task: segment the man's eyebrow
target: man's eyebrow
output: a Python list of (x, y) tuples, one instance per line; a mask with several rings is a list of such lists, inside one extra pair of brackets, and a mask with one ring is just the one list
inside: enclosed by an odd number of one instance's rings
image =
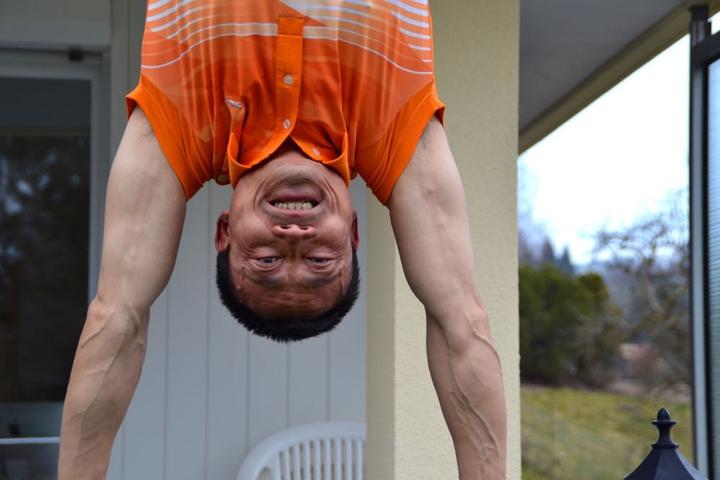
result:
[[(251, 281), (263, 287), (270, 288), (283, 287), (283, 278), (280, 276), (272, 274), (265, 274), (258, 272), (253, 272), (253, 274), (248, 276)], [(329, 284), (338, 276), (333, 271), (333, 274), (325, 275), (318, 275), (316, 274), (311, 276), (306, 280), (301, 283), (312, 288), (319, 288)]]

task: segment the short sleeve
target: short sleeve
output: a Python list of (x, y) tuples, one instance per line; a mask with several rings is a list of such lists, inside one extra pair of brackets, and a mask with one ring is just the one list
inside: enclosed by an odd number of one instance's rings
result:
[(442, 122), (444, 121), (444, 111), (445, 107), (438, 97), (434, 80), (411, 98), (400, 110), (391, 122), (379, 140), (370, 146), (355, 152), (356, 162), (356, 169), (378, 200), (384, 205), (388, 202), (394, 186), (413, 156), (417, 145), (429, 121), (435, 116)]
[(159, 144), (166, 158), (182, 185), (187, 199), (191, 198), (212, 175), (212, 169), (207, 157), (212, 155), (212, 146), (201, 141), (197, 137), (195, 129), (191, 127), (185, 117), (169, 99), (146, 76), (141, 75), (138, 86), (126, 96), (127, 115), (130, 115), (136, 105), (140, 107), (148, 119)]

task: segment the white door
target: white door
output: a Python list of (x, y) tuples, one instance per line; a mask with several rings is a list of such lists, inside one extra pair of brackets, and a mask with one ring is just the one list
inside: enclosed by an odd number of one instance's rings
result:
[(62, 406), (73, 358), (89, 299), (93, 293), (98, 264), (99, 204), (96, 200), (101, 186), (96, 180), (102, 169), (98, 166), (107, 133), (100, 119), (102, 56), (86, 54), (72, 59), (66, 52), (36, 52), (0, 50), (0, 478), (8, 480), (55, 479)]

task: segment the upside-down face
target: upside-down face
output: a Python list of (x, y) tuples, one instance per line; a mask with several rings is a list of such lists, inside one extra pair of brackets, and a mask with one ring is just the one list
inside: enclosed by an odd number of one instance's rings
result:
[(221, 251), (230, 246), (230, 267), (238, 298), (253, 310), (269, 318), (295, 316), (299, 318), (315, 317), (329, 310), (343, 295), (351, 279), (352, 251), (359, 243), (356, 215), (352, 208), (349, 191), (342, 178), (332, 170), (294, 150), (286, 149), (241, 177), (235, 187), (230, 210), (222, 213), (218, 219), (216, 238), (216, 248)]

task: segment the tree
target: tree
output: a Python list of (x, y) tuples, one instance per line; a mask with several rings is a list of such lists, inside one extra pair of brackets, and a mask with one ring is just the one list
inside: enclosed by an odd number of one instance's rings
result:
[(689, 383), (690, 376), (689, 309), (688, 305), (689, 281), (689, 248), (687, 191), (683, 189), (670, 195), (660, 211), (644, 216), (626, 228), (615, 230), (602, 229), (596, 235), (595, 255), (608, 257), (608, 267), (630, 278), (629, 286), (631, 290), (630, 305), (632, 311), (630, 337), (631, 341), (650, 345), (655, 359), (651, 358), (640, 379), (646, 387), (659, 389)]
[(546, 236), (542, 247), (541, 256), (541, 263), (545, 264), (556, 265), (557, 261), (553, 246), (551, 240)]
[(521, 375), (523, 381), (553, 385), (570, 384), (599, 388), (613, 380), (618, 348), (626, 337), (622, 325), (622, 312), (612, 303), (606, 286), (601, 276), (594, 273), (588, 273), (576, 278), (549, 263), (538, 269), (525, 265), (519, 270)]
[(570, 275), (575, 275), (575, 268), (570, 258), (569, 246), (565, 246), (562, 256), (557, 260), (557, 264), (560, 269), (566, 273)]
[(533, 247), (530, 242), (526, 233), (522, 227), (519, 227), (518, 232), (518, 259), (520, 265), (534, 265), (537, 263), (536, 261)]

